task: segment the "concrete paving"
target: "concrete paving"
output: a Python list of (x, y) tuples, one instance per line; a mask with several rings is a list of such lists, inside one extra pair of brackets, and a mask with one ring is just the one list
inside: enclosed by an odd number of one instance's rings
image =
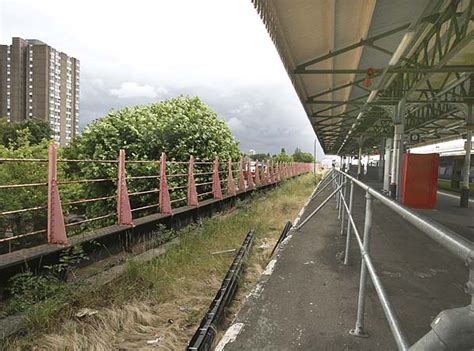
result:
[[(331, 201), (301, 229), (293, 234), (291, 238), (279, 252), (264, 274), (258, 286), (248, 298), (233, 323), (234, 336), (240, 330), (234, 341), (226, 344), (225, 351), (242, 350), (396, 350), (396, 346), (374, 289), (369, 283), (365, 319), (368, 338), (355, 338), (348, 333), (355, 325), (359, 282), (360, 258), (354, 239), (351, 246), (351, 263), (345, 267), (340, 260), (346, 238), (340, 235), (340, 225), (335, 208), (335, 200)], [(376, 268), (401, 321), (403, 329), (411, 345), (429, 330), (431, 321), (443, 309), (467, 305), (470, 298), (462, 291), (469, 273), (463, 263), (380, 203), (375, 199), (371, 250)], [(466, 214), (461, 209), (453, 207), (456, 199), (440, 196), (439, 210), (421, 211), (455, 230), (461, 228), (464, 235), (472, 237), (472, 209)], [(362, 232), (365, 204), (364, 193), (357, 189), (355, 198), (354, 211), (358, 228)], [(309, 204), (303, 217), (307, 215), (330, 193), (329, 189)], [(232, 334), (226, 338), (232, 340)]]

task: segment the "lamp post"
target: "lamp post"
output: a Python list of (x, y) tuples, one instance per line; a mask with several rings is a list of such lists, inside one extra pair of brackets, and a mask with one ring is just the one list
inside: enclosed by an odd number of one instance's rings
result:
[(316, 156), (317, 142), (317, 138), (315, 138), (314, 143), (313, 157), (314, 159), (314, 174), (316, 174)]

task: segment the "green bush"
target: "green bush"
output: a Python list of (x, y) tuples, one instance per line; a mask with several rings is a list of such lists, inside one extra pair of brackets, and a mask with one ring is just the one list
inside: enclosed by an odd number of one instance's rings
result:
[[(219, 119), (215, 113), (197, 97), (179, 97), (158, 103), (110, 111), (108, 115), (90, 124), (83, 132), (64, 152), (64, 157), (72, 159), (116, 160), (120, 149), (125, 149), (127, 160), (159, 160), (162, 152), (166, 152), (167, 160), (188, 161), (191, 154), (198, 160), (211, 160), (218, 156), (220, 160), (237, 159), (241, 156), (238, 145), (224, 121)], [(117, 173), (116, 164), (83, 163), (70, 166), (67, 172), (75, 177), (82, 178), (115, 178)], [(141, 175), (159, 175), (159, 163), (148, 163), (146, 164), (127, 164), (127, 172), (128, 176)], [(116, 186), (114, 182), (87, 185), (87, 198), (113, 195)], [(87, 216), (105, 215), (115, 209), (115, 201), (87, 204)], [(130, 192), (148, 190), (158, 187), (158, 179), (149, 179), (129, 182), (128, 187)], [(156, 193), (145, 196), (131, 198), (132, 207), (145, 205), (157, 199)], [(186, 165), (168, 165), (167, 173), (187, 173)], [(186, 177), (169, 179), (169, 186), (182, 186), (186, 184)], [(212, 166), (196, 165), (196, 173), (210, 171)], [(174, 194), (175, 198), (185, 197), (185, 190)], [(210, 180), (196, 178), (196, 183)]]

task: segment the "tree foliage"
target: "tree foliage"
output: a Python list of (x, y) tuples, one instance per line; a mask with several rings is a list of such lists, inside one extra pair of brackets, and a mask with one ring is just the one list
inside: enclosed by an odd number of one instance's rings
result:
[(302, 152), (301, 149), (297, 148), (296, 148), (292, 156), (294, 161), (297, 162), (311, 163), (314, 162), (314, 158), (312, 154), (307, 152)]
[(210, 160), (217, 156), (222, 159), (232, 158), (237, 159), (240, 154), (238, 145), (224, 121), (218, 119), (216, 113), (196, 97), (179, 97), (158, 103), (110, 111), (107, 116), (96, 121), (88, 126), (83, 132), (70, 146), (66, 154), (74, 158), (95, 159), (116, 159), (120, 149), (126, 149), (127, 159), (144, 159), (155, 160), (159, 159), (162, 152), (166, 152), (168, 159), (187, 161), (191, 153), (196, 159)]
[(278, 162), (282, 162), (286, 163), (289, 162), (293, 162), (293, 160), (292, 156), (287, 154), (285, 148), (282, 148), (280, 154), (275, 155), (272, 157), (273, 161)]
[(47, 122), (37, 119), (31, 119), (23, 123), (8, 122), (7, 118), (0, 118), (0, 144), (6, 147), (12, 147), (14, 148), (19, 145), (24, 146), (23, 142), (24, 142), (23, 136), (25, 135), (24, 130), (28, 128), (29, 134), (27, 132), (29, 144), (33, 145), (40, 144), (44, 140), (49, 140), (51, 137), (51, 130)]
[[(1, 162), (0, 171), (0, 184), (4, 185), (13, 184), (45, 183), (47, 178), (47, 163), (25, 162)], [(36, 187), (5, 189), (0, 190), (0, 212), (29, 208), (46, 205), (47, 197), (47, 190), (45, 186)], [(16, 130), (15, 141), (10, 143), (8, 147), (0, 145), (0, 158), (39, 158), (43, 159), (47, 158), (47, 147), (48, 143), (45, 139), (40, 143), (36, 145), (31, 145), (29, 140), (31, 136), (28, 128)], [(0, 231), (3, 232), (8, 228), (12, 230), (15, 235), (21, 234), (35, 230), (41, 230), (45, 228), (46, 220), (46, 210), (31, 211), (33, 212), (19, 213), (0, 217)], [(1, 238), (4, 233), (0, 233)]]
[[(224, 121), (219, 119), (213, 111), (197, 97), (186, 97), (182, 96), (158, 103), (110, 111), (104, 118), (97, 120), (86, 128), (65, 151), (65, 157), (71, 159), (116, 160), (120, 149), (125, 149), (127, 160), (159, 160), (162, 152), (166, 152), (167, 160), (188, 161), (191, 154), (198, 160), (212, 160), (217, 156), (222, 160), (232, 159), (237, 161), (240, 156), (238, 144)], [(68, 172), (80, 178), (115, 178), (117, 173), (116, 166), (111, 164), (84, 163), (69, 167)], [(130, 176), (159, 174), (158, 163), (127, 164), (127, 174)], [(108, 196), (114, 192), (115, 186), (113, 182), (106, 183), (90, 184), (87, 189), (87, 197)], [(129, 192), (140, 191), (156, 188), (158, 184), (156, 179), (129, 182)], [(100, 215), (113, 209), (114, 204), (111, 200), (106, 207), (101, 203), (86, 206), (88, 210)], [(131, 198), (133, 208), (146, 204), (147, 197)], [(168, 172), (186, 173), (186, 166), (173, 165), (168, 167)], [(177, 179), (169, 179), (170, 186), (180, 186), (184, 184), (173, 184)], [(147, 201), (155, 200), (157, 194), (151, 194)], [(185, 177), (180, 179), (185, 182)]]
[(251, 157), (249, 158), (255, 161), (256, 160), (262, 161), (271, 158), (270, 154), (261, 153), (257, 153), (253, 155), (248, 156)]

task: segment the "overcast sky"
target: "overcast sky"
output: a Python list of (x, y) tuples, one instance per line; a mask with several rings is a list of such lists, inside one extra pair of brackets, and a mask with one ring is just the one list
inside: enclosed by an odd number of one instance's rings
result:
[(197, 95), (225, 120), (240, 143), (243, 151), (254, 149), (258, 152), (277, 153), (282, 146), (292, 153), (296, 146), (311, 153), (313, 148), (314, 133), (274, 47), (250, 0), (114, 0), (61, 0), (0, 0), (0, 43), (10, 43), (12, 36), (39, 39), (81, 61), (81, 83), (80, 124), (81, 128), (91, 121), (105, 115), (108, 109), (163, 100), (180, 94)]

